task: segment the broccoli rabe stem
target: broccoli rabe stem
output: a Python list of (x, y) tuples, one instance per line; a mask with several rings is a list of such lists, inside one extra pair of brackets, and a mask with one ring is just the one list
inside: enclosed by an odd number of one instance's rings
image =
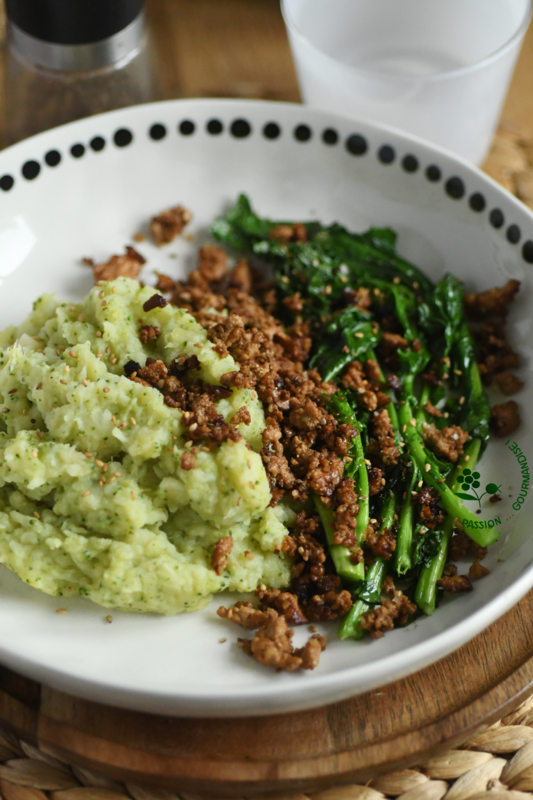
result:
[[(454, 527), (454, 520), (450, 515), (444, 522), (443, 533), (438, 553), (434, 556), (429, 564), (423, 568), (420, 574), (415, 595), (415, 601), (418, 606), (425, 614), (430, 615), (435, 610), (437, 589), (437, 582), (442, 576)], [(466, 464), (473, 468), (477, 461), (481, 448), (481, 439), (474, 439), (467, 446), (460, 462), (448, 480), (452, 492), (459, 490), (460, 485), (457, 481), (458, 476)]]
[[(359, 627), (360, 621), (363, 614), (370, 609), (370, 605), (361, 599), (356, 599), (347, 615), (343, 618), (339, 627), (338, 635), (340, 639), (344, 639), (351, 638), (357, 640), (361, 639), (365, 635), (365, 631)], [(387, 572), (387, 564), (383, 559), (377, 558), (367, 571), (366, 578), (367, 583), (372, 583), (375, 587), (377, 592), (379, 593)]]
[(410, 403), (406, 402), (399, 409), (400, 424), (404, 430), (404, 436), (408, 444), (410, 453), (424, 477), (424, 481), (439, 492), (441, 505), (451, 517), (453, 521), (457, 519), (459, 527), (464, 527), (465, 531), (470, 538), (481, 546), (487, 546), (495, 542), (499, 536), (499, 532), (492, 528), (478, 528), (479, 521), (476, 515), (467, 510), (459, 499), (444, 481), (433, 455), (426, 450), (422, 437), (418, 429), (418, 424), (412, 415)]
[(414, 510), (412, 494), (422, 475), (413, 459), (412, 466), (412, 475), (410, 480), (406, 487), (401, 509), (394, 557), (395, 567), (398, 575), (403, 575), (411, 569), (412, 563), (413, 523)]
[(335, 543), (335, 532), (333, 524), (333, 513), (330, 509), (326, 507), (321, 499), (318, 495), (313, 494), (314, 503), (320, 517), (326, 536), (329, 551), (335, 566), (336, 571), (340, 578), (348, 582), (356, 583), (364, 579), (364, 562), (356, 564), (351, 561), (352, 552), (347, 547)]
[(445, 521), (441, 540), (438, 552), (431, 560), (430, 563), (422, 568), (418, 581), (415, 594), (415, 601), (417, 606), (427, 615), (431, 615), (435, 609), (436, 604), (437, 582), (442, 576), (443, 570), (446, 563), (448, 553), (449, 545), (453, 531), (453, 520), (449, 516)]

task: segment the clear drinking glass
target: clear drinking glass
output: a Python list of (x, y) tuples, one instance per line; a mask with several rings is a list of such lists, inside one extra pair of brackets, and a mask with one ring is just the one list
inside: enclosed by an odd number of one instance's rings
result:
[(304, 102), (328, 110), (395, 126), (445, 147), (474, 163), (480, 163), (488, 150), (525, 32), (531, 16), (531, 0), (280, 0)]

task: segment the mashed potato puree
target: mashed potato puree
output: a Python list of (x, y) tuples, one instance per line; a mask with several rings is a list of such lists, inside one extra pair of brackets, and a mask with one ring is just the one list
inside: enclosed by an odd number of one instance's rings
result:
[[(186, 452), (181, 410), (167, 407), (157, 389), (133, 382), (124, 375), (123, 365), (131, 359), (143, 365), (148, 357), (160, 358), (167, 364), (180, 355), (197, 355), (202, 380), (218, 385), (222, 374), (239, 368), (231, 356), (219, 358), (203, 329), (185, 310), (170, 305), (145, 312), (142, 307), (155, 291), (123, 277), (94, 288), (80, 305), (58, 301), (49, 294), (38, 299), (27, 321), (0, 333), (0, 561), (32, 586), (52, 595), (83, 595), (106, 607), (169, 614), (201, 608), (220, 590), (251, 591), (261, 583), (280, 588), (289, 582), (289, 561), (280, 549), (293, 513), (282, 505), (269, 509), (270, 490), (259, 452), (265, 422), (261, 404), (253, 390), (234, 390), (232, 397), (218, 401), (217, 410), (228, 422), (243, 405), (250, 411), (251, 424), (238, 426), (244, 438), (237, 442), (226, 441), (210, 452), (198, 451), (193, 469), (182, 470), (181, 457)], [(220, 538), (231, 535), (234, 543), (221, 576), (211, 566), (213, 547)], [(144, 346), (139, 338), (139, 322), (161, 328), (158, 338)]]

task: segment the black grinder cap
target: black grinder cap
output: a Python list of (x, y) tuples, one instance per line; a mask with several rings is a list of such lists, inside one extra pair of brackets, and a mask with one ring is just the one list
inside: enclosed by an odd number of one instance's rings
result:
[(87, 44), (106, 39), (118, 33), (136, 19), (144, 5), (144, 0), (6, 0), (6, 9), (9, 20), (26, 33), (38, 39), (51, 43), (68, 45)]

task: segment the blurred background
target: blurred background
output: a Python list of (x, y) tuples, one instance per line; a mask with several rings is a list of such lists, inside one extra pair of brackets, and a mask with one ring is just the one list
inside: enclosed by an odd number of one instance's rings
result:
[[(146, 15), (152, 39), (157, 79), (157, 96), (161, 99), (203, 97), (257, 98), (265, 100), (300, 102), (300, 94), (290, 49), (278, 0), (151, 0), (146, 0)], [(489, 174), (533, 208), (533, 25), (529, 27), (501, 116), (499, 128), (490, 153), (483, 166)], [(0, 14), (0, 40), (5, 41), (5, 11), (2, 3)], [(4, 117), (2, 124), (4, 131), (6, 123)], [(0, 107), (5, 112), (5, 101)]]

